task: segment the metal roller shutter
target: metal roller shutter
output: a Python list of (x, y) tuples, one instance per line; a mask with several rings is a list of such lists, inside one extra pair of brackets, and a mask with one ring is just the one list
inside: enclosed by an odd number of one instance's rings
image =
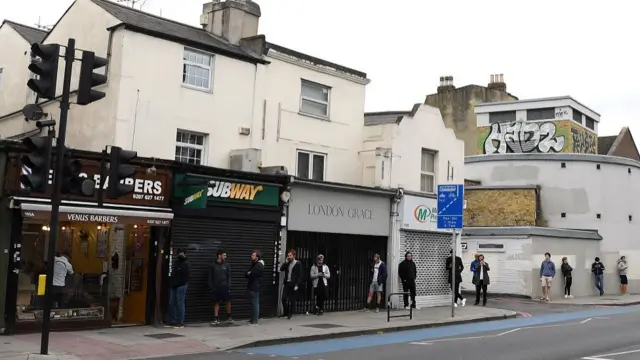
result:
[[(265, 264), (265, 270), (262, 282), (260, 298), (262, 316), (275, 316), (277, 312), (277, 286), (274, 282), (274, 256), (279, 237), (277, 224), (269, 222), (254, 222), (250, 221), (206, 218), (177, 217), (173, 220), (171, 239), (173, 248), (186, 248), (190, 266), (190, 279), (186, 299), (186, 307), (185, 322), (211, 321), (213, 317), (213, 305), (208, 286), (208, 275), (209, 267), (216, 258), (217, 251), (221, 249), (227, 253), (227, 259), (232, 271), (231, 289), (232, 295), (232, 313), (235, 319), (250, 318), (250, 301), (247, 294), (245, 274), (249, 267), (252, 250), (260, 250)], [(226, 316), (226, 311), (221, 307), (221, 317)]]
[(401, 231), (400, 244), (400, 253), (401, 259), (404, 259), (404, 254), (409, 250), (413, 255), (413, 259), (417, 268), (416, 291), (416, 301), (420, 307), (449, 305), (451, 301), (451, 292), (445, 267), (446, 258), (449, 256), (452, 244), (452, 235), (444, 233), (407, 231)]

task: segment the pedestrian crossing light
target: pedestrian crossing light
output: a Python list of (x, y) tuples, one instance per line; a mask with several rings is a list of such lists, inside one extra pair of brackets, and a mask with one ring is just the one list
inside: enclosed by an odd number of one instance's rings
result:
[(99, 100), (105, 97), (105, 93), (97, 90), (93, 90), (94, 87), (105, 84), (107, 81), (107, 76), (99, 73), (95, 73), (94, 70), (105, 67), (108, 63), (108, 59), (96, 56), (94, 52), (88, 51), (83, 51), (77, 98), (77, 104), (82, 105), (86, 105)]
[(134, 185), (125, 183), (126, 179), (133, 177), (137, 168), (129, 163), (137, 157), (137, 152), (123, 149), (112, 145), (110, 154), (109, 173), (107, 192), (107, 198), (112, 199), (117, 199), (134, 191)]
[(35, 192), (44, 193), (48, 184), (51, 158), (52, 138), (48, 137), (31, 137), (25, 138), (22, 142), (30, 151), (22, 157), (22, 165), (26, 167), (26, 174), (20, 175), (20, 182), (23, 188), (31, 192)]
[(31, 47), (31, 54), (34, 59), (27, 68), (33, 73), (39, 77), (28, 79), (27, 86), (41, 98), (52, 100), (55, 99), (57, 81), (58, 67), (60, 51), (60, 45), (56, 44), (46, 44), (33, 43)]
[(63, 167), (63, 180), (61, 188), (61, 194), (72, 194), (82, 196), (93, 196), (95, 191), (95, 182), (92, 180), (80, 175), (82, 171), (82, 162), (77, 159), (65, 159)]

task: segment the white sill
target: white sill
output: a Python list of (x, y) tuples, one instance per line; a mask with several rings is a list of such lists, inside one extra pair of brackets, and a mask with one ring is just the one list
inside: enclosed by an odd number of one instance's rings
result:
[(184, 88), (188, 89), (202, 92), (207, 93), (212, 93), (212, 89), (210, 88), (208, 89), (195, 86), (187, 84), (182, 83), (181, 86)]
[(331, 121), (329, 117), (320, 115), (312, 114), (301, 111), (299, 111), (298, 114), (302, 116), (309, 117), (325, 121)]

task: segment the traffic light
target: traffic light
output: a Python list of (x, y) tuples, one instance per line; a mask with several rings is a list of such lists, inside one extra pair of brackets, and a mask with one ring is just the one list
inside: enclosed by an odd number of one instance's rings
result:
[(61, 188), (61, 194), (69, 194), (85, 196), (93, 196), (95, 191), (95, 183), (93, 180), (80, 176), (82, 169), (82, 164), (80, 160), (76, 159), (65, 159), (63, 167), (63, 180)]
[(107, 83), (107, 76), (102, 74), (94, 73), (94, 70), (104, 67), (108, 64), (108, 59), (96, 56), (94, 52), (88, 51), (83, 51), (78, 90), (77, 100), (77, 104), (82, 105), (86, 105), (99, 100), (105, 97), (105, 93), (97, 90), (93, 90), (93, 87)]
[(135, 173), (136, 167), (128, 163), (137, 157), (137, 152), (124, 149), (112, 145), (110, 155), (109, 174), (107, 192), (107, 198), (112, 199), (116, 199), (132, 192), (135, 186), (125, 184), (124, 180), (132, 177)]
[(34, 60), (29, 64), (28, 69), (39, 77), (37, 78), (28, 79), (27, 86), (41, 98), (52, 100), (55, 99), (59, 58), (60, 52), (60, 45), (56, 44), (46, 44), (33, 43), (31, 47), (32, 56), (36, 56), (40, 58)]
[(22, 156), (23, 173), (20, 177), (20, 182), (23, 188), (29, 191), (44, 193), (48, 184), (50, 169), (51, 158), (52, 138), (48, 137), (33, 137), (25, 138), (22, 142), (29, 149), (29, 153)]

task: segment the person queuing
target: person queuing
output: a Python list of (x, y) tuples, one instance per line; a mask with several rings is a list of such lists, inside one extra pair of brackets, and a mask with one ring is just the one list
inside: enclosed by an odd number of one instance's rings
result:
[(220, 303), (225, 303), (228, 316), (227, 323), (230, 324), (234, 322), (231, 313), (231, 292), (230, 288), (231, 284), (231, 268), (226, 260), (227, 255), (224, 251), (220, 250), (217, 253), (217, 258), (211, 266), (209, 273), (209, 288), (213, 295), (214, 309), (214, 321), (210, 324), (215, 325), (219, 325), (219, 317)]
[(317, 257), (315, 265), (311, 266), (310, 272), (310, 276), (312, 283), (313, 288), (316, 299), (316, 315), (324, 315), (324, 303), (328, 296), (328, 281), (331, 275), (329, 268), (324, 262), (324, 257), (321, 253)]
[(473, 279), (473, 283), (476, 287), (476, 297), (474, 305), (479, 305), (481, 292), (483, 293), (483, 306), (486, 306), (487, 302), (487, 293), (488, 285), (490, 285), (490, 279), (489, 274), (490, 268), (489, 264), (484, 261), (484, 255), (480, 254), (478, 256), (478, 262), (476, 266), (476, 270)]
[(403, 296), (404, 306), (406, 310), (409, 306), (409, 295), (411, 298), (411, 307), (417, 310), (416, 301), (416, 285), (417, 269), (411, 252), (406, 252), (405, 256), (405, 260), (400, 263), (398, 267), (398, 274), (401, 280), (402, 285), (404, 294)]
[(573, 269), (569, 263), (567, 257), (563, 257), (562, 260), (561, 271), (564, 277), (565, 283), (564, 297), (567, 298), (574, 298), (571, 294), (572, 278), (572, 273)]
[(298, 292), (299, 288), (304, 280), (302, 266), (299, 261), (296, 260), (296, 251), (292, 248), (288, 253), (286, 262), (281, 266), (280, 271), (285, 273), (282, 298), (283, 313), (282, 317), (286, 317), (291, 320), (295, 310)]
[(249, 321), (250, 324), (257, 325), (259, 320), (260, 310), (259, 293), (260, 295), (260, 283), (263, 275), (264, 267), (264, 262), (261, 258), (261, 252), (257, 250), (254, 250), (251, 255), (251, 265), (245, 275), (248, 280), (247, 283), (247, 288), (249, 292), (251, 300), (251, 318)]
[(386, 265), (382, 262), (379, 254), (374, 254), (374, 261), (371, 268), (372, 278), (367, 298), (367, 305), (364, 311), (369, 311), (374, 294), (377, 295), (377, 301), (376, 312), (378, 312), (382, 304), (382, 294), (384, 290), (384, 284), (387, 278), (387, 272)]
[(599, 292), (599, 295), (602, 296), (604, 295), (604, 289), (603, 276), (605, 268), (604, 264), (601, 262), (599, 257), (595, 257), (595, 261), (593, 262), (591, 267), (591, 271), (594, 275), (595, 279), (595, 285)]
[[(454, 283), (455, 299), (454, 306), (457, 307), (458, 300), (463, 307), (466, 305), (466, 299), (462, 296), (460, 292), (460, 288), (462, 281), (462, 271), (464, 270), (464, 266), (461, 257), (457, 256), (455, 258), (455, 285)], [(445, 268), (446, 268), (448, 280), (449, 285), (452, 285), (452, 273), (453, 252), (454, 251), (450, 250), (450, 256), (446, 260)]]
[(178, 328), (184, 328), (185, 310), (185, 302), (189, 279), (190, 270), (188, 261), (184, 250), (178, 249), (177, 251), (178, 257), (173, 266), (171, 278), (170, 289), (169, 311), (170, 315), (170, 326)]
[(551, 289), (553, 280), (556, 274), (556, 270), (555, 265), (551, 259), (551, 255), (548, 251), (545, 255), (545, 260), (541, 263), (540, 270), (540, 278), (542, 290), (542, 295), (541, 300), (551, 301), (550, 296)]

